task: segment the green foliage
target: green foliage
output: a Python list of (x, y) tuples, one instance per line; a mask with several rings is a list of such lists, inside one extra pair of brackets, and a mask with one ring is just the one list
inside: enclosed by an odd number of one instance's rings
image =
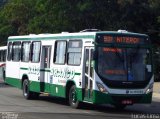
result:
[(83, 29), (90, 28), (97, 28), (103, 30), (110, 30), (125, 29), (131, 31), (145, 33), (149, 33), (156, 27), (155, 23), (159, 24), (159, 16), (156, 17), (158, 9), (160, 9), (157, 3), (160, 3), (158, 0), (140, 0), (142, 1), (134, 0), (101, 0), (99, 1), (93, 0), (46, 0), (10, 0), (3, 8), (0, 13), (2, 17), (7, 21), (5, 25), (9, 24), (15, 28), (14, 34), (9, 35), (20, 35), (32, 33), (36, 33), (49, 32), (53, 33), (57, 32), (66, 31), (75, 32)]

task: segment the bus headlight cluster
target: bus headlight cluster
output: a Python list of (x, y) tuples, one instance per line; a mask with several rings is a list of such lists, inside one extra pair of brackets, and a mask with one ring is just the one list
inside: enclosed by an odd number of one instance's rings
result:
[(150, 93), (151, 91), (152, 93), (153, 87), (153, 83), (151, 83), (146, 91), (146, 94)]
[(106, 89), (101, 83), (97, 82), (96, 83), (98, 88), (100, 92), (107, 92), (108, 94), (108, 91)]

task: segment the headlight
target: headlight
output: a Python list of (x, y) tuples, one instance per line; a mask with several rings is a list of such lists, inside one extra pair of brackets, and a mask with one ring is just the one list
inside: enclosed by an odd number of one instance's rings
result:
[(151, 83), (146, 91), (146, 95), (147, 94), (153, 91), (153, 83)]
[(106, 89), (101, 83), (97, 82), (96, 83), (98, 88), (100, 92), (107, 92), (108, 94), (108, 91)]

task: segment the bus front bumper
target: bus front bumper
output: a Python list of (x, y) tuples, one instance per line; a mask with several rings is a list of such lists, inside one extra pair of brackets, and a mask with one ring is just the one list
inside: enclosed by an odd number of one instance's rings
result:
[(97, 91), (93, 91), (93, 103), (96, 104), (123, 104), (130, 105), (138, 103), (149, 104), (151, 103), (152, 99), (152, 93), (145, 94), (133, 95), (116, 94), (108, 94)]

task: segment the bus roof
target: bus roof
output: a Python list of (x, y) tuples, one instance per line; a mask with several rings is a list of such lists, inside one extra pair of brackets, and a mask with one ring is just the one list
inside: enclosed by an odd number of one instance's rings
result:
[(121, 34), (126, 35), (130, 35), (142, 37), (148, 37), (148, 35), (144, 34), (130, 32), (126, 32), (112, 31), (97, 31), (95, 32), (82, 32), (72, 33), (64, 32), (56, 34), (47, 34), (49, 33), (43, 34), (33, 34), (18, 36), (12, 36), (8, 37), (9, 42), (10, 41), (15, 40), (13, 41), (18, 40), (31, 40), (31, 38), (34, 39), (39, 39), (41, 40), (54, 39), (52, 38), (57, 39), (72, 39), (77, 38), (75, 39), (80, 38), (95, 38), (96, 34), (103, 34), (116, 35)]

